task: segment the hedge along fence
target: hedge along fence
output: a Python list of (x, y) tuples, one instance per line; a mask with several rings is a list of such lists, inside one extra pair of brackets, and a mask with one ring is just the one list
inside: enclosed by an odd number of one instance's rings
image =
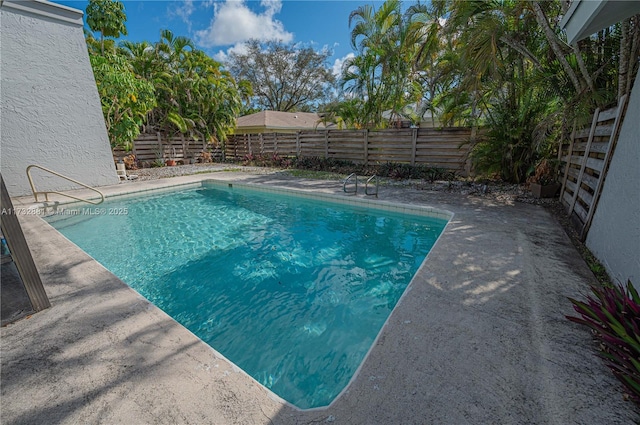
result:
[(393, 162), (421, 165), (455, 171), (464, 175), (470, 175), (471, 169), (470, 152), (477, 139), (477, 132), (475, 128), (452, 127), (439, 129), (427, 128), (376, 130), (336, 130), (302, 131), (294, 133), (239, 134), (230, 136), (225, 145), (225, 154), (228, 159), (240, 160), (250, 155), (277, 155), (283, 157), (317, 157), (351, 161), (364, 164)]
[(211, 153), (214, 158), (221, 158), (223, 154), (221, 147), (201, 140), (196, 140), (183, 134), (169, 135), (159, 132), (155, 133), (142, 133), (133, 141), (133, 147), (131, 152), (126, 152), (121, 148), (113, 148), (114, 159), (118, 160), (129, 154), (135, 154), (138, 160), (147, 162), (162, 161), (172, 159), (177, 161), (188, 162), (192, 159), (198, 159), (203, 151)]

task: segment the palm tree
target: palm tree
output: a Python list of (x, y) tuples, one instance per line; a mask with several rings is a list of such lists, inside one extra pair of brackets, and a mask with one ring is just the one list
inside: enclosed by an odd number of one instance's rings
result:
[(141, 42), (134, 42), (126, 40), (119, 43), (119, 50), (122, 55), (126, 57), (137, 75), (148, 80), (151, 80), (156, 72), (157, 64), (154, 53), (154, 46), (145, 41)]
[(223, 140), (235, 126), (235, 119), (241, 110), (242, 100), (249, 93), (245, 84), (238, 85), (228, 72), (221, 69), (221, 65), (201, 51), (196, 49), (192, 40), (186, 37), (176, 36), (169, 30), (163, 30), (159, 41), (153, 45), (147, 42), (138, 43), (127, 41), (120, 43), (120, 53), (127, 58), (137, 76), (153, 84), (158, 105), (148, 114), (148, 124), (161, 131), (182, 133), (207, 142)]
[(343, 78), (343, 87), (365, 99), (368, 105), (365, 107), (370, 123), (376, 127), (382, 124), (382, 112), (386, 109), (391, 109), (393, 115), (404, 106), (407, 86), (407, 78), (411, 61), (410, 49), (406, 49), (407, 32), (403, 20), (400, 0), (387, 0), (377, 11), (370, 5), (364, 5), (353, 11), (349, 17), (349, 25), (352, 26), (351, 41), (353, 47), (359, 54), (346, 63)]
[(156, 53), (164, 62), (170, 66), (177, 66), (184, 61), (187, 52), (195, 50), (195, 46), (192, 40), (187, 37), (181, 36), (175, 36), (172, 31), (164, 28), (161, 32), (161, 36), (160, 40), (156, 45)]
[(567, 46), (559, 29), (559, 22), (562, 12), (560, 3), (517, 0), (492, 1), (486, 0), (454, 0), (441, 4), (449, 14), (442, 35), (452, 41), (452, 49), (446, 53), (459, 79), (436, 100), (450, 112), (457, 112), (458, 118), (451, 114), (448, 118), (459, 119), (470, 110), (475, 122), (481, 117), (489, 127), (489, 138), (476, 149), (476, 159), (489, 170), (496, 166), (505, 179), (519, 181), (524, 178), (530, 165), (554, 149), (551, 134), (565, 133), (578, 113), (606, 104), (615, 98), (615, 94), (598, 89), (598, 74), (608, 72), (616, 67), (609, 58), (603, 61), (583, 47)]
[(377, 11), (370, 5), (361, 6), (350, 14), (349, 23), (352, 28), (351, 35), (352, 46), (358, 53), (356, 57), (346, 63), (343, 74), (343, 88), (366, 100), (368, 104), (365, 109), (371, 113), (371, 124), (377, 126), (385, 125), (382, 119), (382, 111), (390, 111), (390, 122), (406, 114), (407, 106), (411, 104), (420, 110), (433, 109), (432, 100), (435, 95), (437, 80), (443, 76), (434, 70), (433, 66), (426, 66), (441, 45), (438, 32), (440, 28), (439, 13), (441, 9), (431, 8), (419, 3), (411, 6), (403, 14), (400, 0), (386, 0)]
[(378, 64), (375, 57), (371, 55), (360, 55), (349, 59), (345, 62), (342, 79), (343, 81), (343, 86), (348, 86), (347, 90), (358, 98), (363, 100), (363, 104), (359, 111), (362, 115), (360, 122), (367, 127), (379, 127), (383, 121), (382, 114), (384, 112), (387, 102), (385, 98), (384, 87), (380, 82)]

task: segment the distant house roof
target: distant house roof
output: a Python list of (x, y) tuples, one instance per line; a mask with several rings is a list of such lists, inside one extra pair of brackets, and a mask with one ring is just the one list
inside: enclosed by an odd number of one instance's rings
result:
[(236, 133), (253, 133), (276, 132), (293, 132), (301, 130), (320, 129), (326, 129), (327, 126), (320, 122), (321, 118), (317, 113), (295, 112), (295, 113), (276, 111), (262, 111), (254, 114), (238, 117), (237, 122)]
[(574, 0), (562, 20), (560, 25), (565, 29), (569, 43), (573, 43), (579, 40), (587, 37), (630, 16), (640, 13), (640, 2), (634, 1), (585, 0)]
[[(420, 119), (420, 127), (428, 128), (431, 127), (437, 127), (441, 126), (440, 120), (429, 110), (425, 110)], [(418, 116), (420, 107), (417, 103), (413, 103), (405, 106), (403, 109), (404, 114), (399, 117), (396, 116), (393, 118), (398, 119), (402, 122), (409, 122), (408, 116), (411, 115)], [(389, 120), (392, 116), (391, 110), (387, 110), (382, 113), (382, 118)]]

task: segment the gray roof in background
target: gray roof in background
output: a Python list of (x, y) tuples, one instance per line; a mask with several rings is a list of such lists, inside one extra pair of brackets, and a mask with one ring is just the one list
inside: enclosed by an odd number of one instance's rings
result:
[(254, 114), (239, 117), (237, 120), (237, 130), (241, 130), (245, 128), (257, 128), (259, 127), (267, 129), (324, 129), (327, 127), (320, 122), (321, 118), (317, 113), (297, 112), (293, 113), (277, 111), (262, 111)]

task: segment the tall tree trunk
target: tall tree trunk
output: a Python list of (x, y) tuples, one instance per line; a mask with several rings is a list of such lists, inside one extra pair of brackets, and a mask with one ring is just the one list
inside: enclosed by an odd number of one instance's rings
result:
[(628, 18), (621, 22), (621, 34), (619, 56), (618, 79), (618, 86), (617, 99), (620, 100), (623, 95), (627, 93), (627, 78), (629, 70), (629, 57), (631, 45), (632, 43), (630, 31), (630, 22), (631, 18)]
[(563, 69), (573, 83), (576, 92), (582, 92), (583, 86), (580, 82), (575, 72), (568, 62), (560, 46), (558, 37), (550, 26), (545, 14), (537, 0), (531, 3), (534, 10), (536, 20), (542, 29), (549, 44), (556, 57), (560, 63)]
[(586, 83), (591, 92), (595, 92), (595, 89), (592, 77), (589, 73), (583, 59), (582, 53), (578, 45), (579, 44), (575, 44), (571, 47), (576, 57), (577, 64)]
[(542, 67), (539, 61), (525, 46), (509, 37), (505, 35), (502, 35), (499, 40), (506, 44), (512, 48), (531, 61), (531, 62), (538, 70), (542, 70)]
[(629, 57), (629, 66), (627, 76), (627, 92), (631, 91), (637, 73), (640, 66), (639, 59), (640, 61), (640, 14), (636, 14), (632, 19), (633, 27), (633, 31), (630, 54)]

